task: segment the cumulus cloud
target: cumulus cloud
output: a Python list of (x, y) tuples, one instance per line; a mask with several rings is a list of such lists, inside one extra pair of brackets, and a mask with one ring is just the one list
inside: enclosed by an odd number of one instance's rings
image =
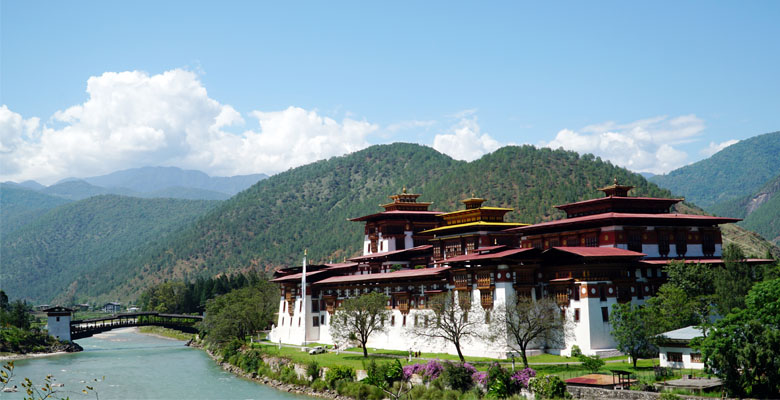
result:
[(501, 147), (500, 143), (492, 138), (489, 134), (480, 132), (480, 128), (475, 117), (470, 117), (474, 112), (468, 109), (468, 113), (458, 113), (462, 117), (458, 123), (450, 129), (449, 133), (438, 134), (434, 137), (433, 148), (456, 159), (468, 161), (474, 160)]
[(552, 141), (543, 145), (552, 148), (562, 148), (583, 153), (591, 153), (634, 171), (661, 174), (684, 165), (689, 155), (674, 146), (695, 141), (704, 128), (704, 122), (694, 115), (685, 115), (672, 118), (661, 116), (637, 121), (626, 124), (611, 122), (587, 126), (579, 131), (564, 129), (558, 132)]
[(177, 69), (152, 76), (141, 71), (109, 72), (89, 79), (87, 83), (88, 101), (55, 113), (47, 124), (41, 125), (37, 118), (26, 119), (4, 106), (0, 109), (0, 180), (17, 180), (35, 179), (48, 183), (67, 176), (91, 176), (128, 168), (152, 165), (169, 165), (202, 170), (213, 175), (230, 175), (262, 172), (274, 173), (320, 159), (355, 151), (368, 145), (367, 136), (377, 129), (376, 125), (348, 118), (339, 122), (312, 111), (294, 107), (272, 112), (255, 111), (250, 114), (259, 124), (241, 133), (233, 133), (231, 129), (247, 124), (240, 112), (211, 98), (194, 72)]
[(708, 146), (699, 152), (706, 157), (709, 157), (729, 146), (730, 146), (738, 142), (738, 140), (732, 140), (728, 140), (720, 143), (710, 142)]

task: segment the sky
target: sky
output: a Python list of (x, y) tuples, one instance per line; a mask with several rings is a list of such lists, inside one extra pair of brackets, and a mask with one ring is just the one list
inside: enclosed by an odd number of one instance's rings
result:
[(67, 177), (88, 177), (141, 166), (172, 166), (200, 170), (215, 176), (281, 172), (316, 160), (342, 155), (377, 143), (418, 142), (461, 160), (474, 160), (504, 145), (528, 144), (591, 153), (636, 172), (664, 173), (707, 157), (739, 140), (780, 129), (780, 1), (725, 2), (404, 2), (70, 1), (0, 0), (0, 181), (34, 180), (48, 185)]

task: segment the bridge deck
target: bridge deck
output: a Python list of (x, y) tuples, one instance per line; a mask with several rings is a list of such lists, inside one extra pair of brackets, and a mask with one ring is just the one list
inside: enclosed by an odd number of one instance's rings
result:
[(204, 318), (201, 316), (193, 315), (171, 314), (164, 314), (156, 312), (139, 312), (135, 313), (128, 313), (116, 314), (109, 316), (97, 318), (71, 321), (71, 340), (86, 338), (98, 333), (104, 332), (113, 329), (125, 327), (150, 326), (160, 326), (189, 333), (196, 333), (197, 331), (195, 324)]

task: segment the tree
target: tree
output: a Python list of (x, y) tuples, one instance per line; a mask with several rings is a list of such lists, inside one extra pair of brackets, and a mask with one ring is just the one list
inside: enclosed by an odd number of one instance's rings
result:
[(9, 305), (9, 299), (5, 292), (2, 290), (0, 290), (0, 311), (5, 311), (8, 309)]
[(367, 357), (367, 351), (366, 344), (372, 334), (386, 330), (384, 322), (388, 317), (391, 311), (385, 309), (388, 297), (381, 293), (372, 292), (361, 296), (348, 299), (343, 302), (342, 306), (337, 309), (331, 320), (330, 331), (333, 338), (340, 342), (344, 342), (353, 337), (360, 342), (363, 352), (364, 357)]
[(481, 324), (474, 318), (469, 319), (469, 312), (471, 308), (471, 298), (468, 293), (451, 291), (434, 296), (429, 299), (426, 310), (422, 313), (425, 319), (430, 321), (429, 323), (415, 326), (412, 332), (416, 336), (424, 338), (440, 338), (454, 345), (461, 362), (466, 362), (461, 349), (463, 341), (477, 336), (477, 326)]
[(700, 326), (705, 324), (710, 313), (711, 307), (709, 303), (705, 303), (702, 298), (692, 298), (683, 289), (670, 283), (661, 286), (657, 294), (646, 301), (647, 312), (646, 316), (652, 320), (651, 325), (653, 333), (657, 334), (693, 325)]
[(731, 396), (763, 398), (780, 398), (780, 362), (777, 356), (780, 352), (780, 278), (756, 284), (749, 292), (745, 299), (745, 309), (739, 309), (717, 322), (708, 336), (694, 340), (691, 345), (695, 348), (699, 348), (706, 360), (706, 366), (720, 377)]
[(738, 245), (732, 243), (726, 246), (723, 252), (724, 267), (718, 270), (715, 275), (714, 283), (718, 309), (722, 315), (726, 315), (736, 308), (743, 308), (745, 296), (753, 285), (754, 279), (754, 271), (748, 264), (744, 262), (745, 256), (741, 249)]
[(634, 368), (636, 367), (638, 357), (654, 355), (657, 350), (653, 343), (654, 332), (652, 328), (645, 308), (641, 306), (634, 306), (629, 303), (615, 304), (612, 307), (612, 313), (610, 317), (610, 322), (612, 329), (612, 335), (617, 343), (617, 349), (631, 356)]
[(518, 297), (512, 305), (500, 305), (496, 307), (495, 316), (491, 322), (489, 340), (497, 340), (508, 337), (508, 346), (521, 354), (525, 369), (529, 367), (526, 352), (529, 346), (536, 341), (544, 341), (548, 343), (562, 342), (567, 332), (565, 322), (560, 316), (560, 308), (552, 298), (543, 298), (535, 301), (529, 297)]
[(250, 335), (257, 331), (267, 328), (274, 319), (277, 308), (279, 296), (279, 291), (276, 286), (266, 281), (261, 281), (252, 286), (235, 290), (208, 301), (206, 308), (206, 314), (201, 326), (201, 332), (209, 342), (220, 345), (234, 339), (245, 340), (246, 336)]

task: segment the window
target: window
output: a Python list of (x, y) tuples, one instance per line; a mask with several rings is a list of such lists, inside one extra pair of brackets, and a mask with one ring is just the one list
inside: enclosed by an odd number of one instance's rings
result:
[(574, 311), (574, 320), (575, 322), (579, 322), (580, 320), (580, 310), (579, 308), (575, 308)]
[(533, 248), (542, 249), (543, 247), (542, 241), (541, 239), (537, 239), (532, 241), (532, 246)]
[(282, 316), (281, 322), (281, 326), (284, 326), (285, 322), (285, 318), (283, 317)]
[(416, 328), (419, 324), (419, 315), (415, 314), (414, 319), (414, 325)]
[(434, 257), (436, 259), (440, 259), (441, 257), (441, 249), (439, 244), (437, 243), (433, 245)]
[(580, 300), (580, 286), (574, 286), (572, 290), (573, 290), (572, 295), (573, 293), (573, 300), (578, 301)]
[(670, 362), (677, 362), (682, 363), (683, 361), (681, 352), (667, 352), (667, 361)]
[(585, 237), (585, 246), (588, 247), (599, 247), (598, 236), (597, 234), (592, 234)]
[(713, 256), (715, 252), (715, 248), (714, 233), (710, 231), (706, 231), (702, 233), (702, 249), (704, 256)]
[(286, 311), (286, 307), (287, 303), (285, 302), (283, 302), (283, 312), (284, 312)]
[(476, 239), (472, 238), (470, 239), (468, 239), (466, 243), (466, 253), (469, 254), (473, 253), (476, 247)]
[(691, 353), (690, 355), (691, 359), (691, 363), (702, 363), (702, 357), (701, 353)]
[(316, 312), (315, 313), (320, 311), (319, 302), (319, 300), (315, 299), (314, 299), (311, 301), (312, 305), (312, 312)]
[(319, 325), (319, 317), (317, 316), (313, 316), (312, 322), (312, 326), (314, 327), (318, 327)]
[(576, 236), (570, 236), (566, 238), (565, 246), (566, 245), (568, 247), (574, 247), (578, 246), (578, 241)]
[(644, 297), (642, 284), (640, 282), (636, 287), (637, 295), (637, 299), (643, 299)]
[(60, 316), (56, 317), (56, 322), (59, 322), (60, 321), (60, 317), (58, 317)]
[(303, 301), (303, 298), (299, 303), (299, 313), (302, 309)]
[(325, 314), (324, 314), (320, 316), (320, 322), (323, 326), (324, 325), (326, 321)]
[(406, 326), (406, 315), (403, 315), (402, 318), (402, 326)]
[(395, 317), (396, 316), (392, 315), (390, 320), (390, 324), (391, 326), (395, 326)]
[(301, 319), (299, 316), (298, 321), (298, 327), (300, 327)]
[(609, 322), (609, 314), (608, 307), (601, 307), (602, 314), (602, 318), (603, 322)]
[(637, 230), (630, 230), (626, 232), (627, 234), (627, 244), (628, 250), (638, 252), (642, 252), (642, 233)]
[(658, 231), (657, 234), (658, 250), (661, 257), (668, 257), (669, 251), (670, 251), (669, 246), (669, 233), (665, 231)]
[(551, 238), (549, 241), (549, 246), (552, 247), (560, 247), (560, 243), (559, 238), (555, 237), (556, 238)]
[(687, 249), (687, 232), (682, 230), (675, 233), (675, 243), (676, 247), (677, 255), (682, 257), (686, 255)]
[(607, 289), (606, 291), (606, 286), (602, 285), (600, 285), (599, 288), (600, 297), (600, 301), (606, 301), (607, 299), (606, 295)]

